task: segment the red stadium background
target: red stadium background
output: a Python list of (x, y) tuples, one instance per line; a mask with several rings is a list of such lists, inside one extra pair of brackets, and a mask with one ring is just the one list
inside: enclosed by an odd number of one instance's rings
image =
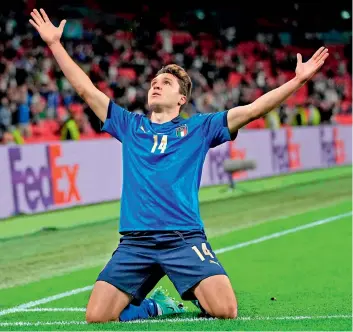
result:
[[(2, 144), (15, 143), (21, 144), (62, 140), (101, 138), (108, 136), (101, 133), (99, 120), (76, 94), (59, 69), (45, 44), (28, 22), (30, 10), (36, 6), (44, 8), (57, 24), (62, 19), (68, 19), (62, 40), (69, 53), (99, 88), (118, 103), (133, 112), (148, 113), (145, 96), (150, 79), (163, 64), (176, 63), (185, 67), (192, 78), (194, 86), (192, 100), (181, 116), (189, 117), (199, 112), (215, 112), (251, 102), (261, 95), (290, 79), (293, 75), (296, 63), (296, 52), (302, 52), (305, 61), (320, 45), (327, 46), (331, 55), (320, 72), (306, 85), (266, 117), (250, 123), (245, 129), (330, 124), (352, 124), (352, 73), (350, 4), (347, 2), (328, 7), (312, 3), (277, 3), (275, 12), (268, 3), (253, 4), (244, 2), (228, 5), (218, 2), (212, 5), (188, 4), (145, 4), (137, 0), (131, 4), (91, 0), (83, 1), (11, 1), (11, 5), (3, 2), (1, 6), (0, 91), (0, 135)], [(69, 119), (75, 124), (77, 131), (73, 133), (65, 127)]]

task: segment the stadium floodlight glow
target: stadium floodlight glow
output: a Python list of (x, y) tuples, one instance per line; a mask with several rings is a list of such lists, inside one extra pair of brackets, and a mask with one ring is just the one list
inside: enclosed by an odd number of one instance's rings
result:
[(196, 15), (198, 19), (203, 20), (205, 17), (205, 13), (201, 10), (196, 10)]
[(350, 19), (351, 18), (351, 14), (347, 11), (342, 11), (341, 14), (342, 19)]

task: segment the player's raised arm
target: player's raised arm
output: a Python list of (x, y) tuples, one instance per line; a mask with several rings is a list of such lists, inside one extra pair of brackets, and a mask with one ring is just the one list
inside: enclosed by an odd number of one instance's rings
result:
[(315, 52), (315, 53), (307, 62), (303, 63), (301, 54), (297, 54), (297, 64), (295, 72), (296, 74), (294, 78), (277, 88), (265, 94), (250, 104), (233, 108), (228, 111), (227, 119), (228, 121), (228, 127), (231, 133), (235, 132), (240, 128), (252, 121), (263, 116), (274, 109), (284, 101), (292, 94), (305, 84), (322, 66), (329, 54), (327, 48), (322, 47)]
[(61, 35), (62, 35), (66, 20), (61, 21), (59, 27), (55, 27), (51, 22), (43, 9), (38, 10), (34, 9), (31, 13), (32, 19), (28, 20), (31, 24), (39, 33), (41, 37), (47, 44), (51, 50), (59, 66), (70, 83), (79, 95), (90, 107), (101, 121), (105, 123), (109, 102), (109, 97), (96, 88), (90, 79), (80, 67), (74, 62), (60, 42)]

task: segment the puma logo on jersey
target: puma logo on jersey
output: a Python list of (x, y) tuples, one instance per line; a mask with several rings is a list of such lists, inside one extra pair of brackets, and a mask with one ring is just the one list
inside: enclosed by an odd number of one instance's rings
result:
[(215, 264), (217, 264), (219, 266), (221, 265), (219, 263), (212, 260), (211, 260), (208, 262)]

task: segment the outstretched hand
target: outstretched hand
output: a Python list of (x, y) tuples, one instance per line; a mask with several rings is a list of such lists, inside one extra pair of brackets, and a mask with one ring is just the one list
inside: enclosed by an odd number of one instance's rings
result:
[(297, 53), (297, 64), (295, 72), (297, 77), (299, 81), (303, 84), (309, 80), (322, 66), (329, 55), (328, 50), (328, 49), (324, 47), (320, 47), (315, 53), (308, 61), (303, 63), (301, 54)]
[(31, 13), (32, 19), (28, 20), (31, 24), (39, 33), (41, 37), (49, 46), (54, 43), (59, 42), (65, 26), (66, 20), (62, 20), (59, 27), (55, 27), (52, 23), (43, 9), (40, 9), (40, 14), (36, 8)]

